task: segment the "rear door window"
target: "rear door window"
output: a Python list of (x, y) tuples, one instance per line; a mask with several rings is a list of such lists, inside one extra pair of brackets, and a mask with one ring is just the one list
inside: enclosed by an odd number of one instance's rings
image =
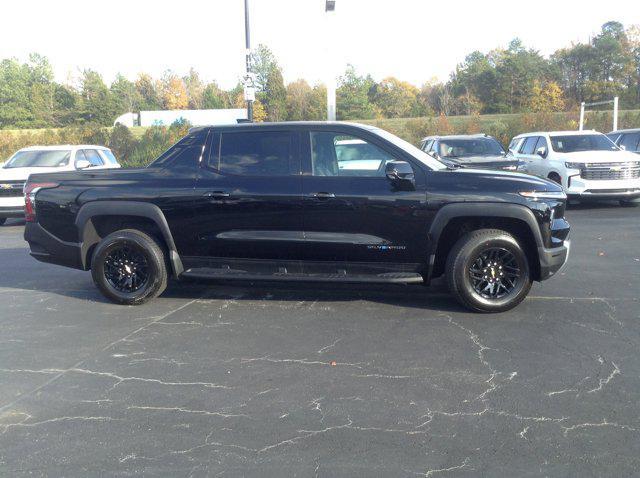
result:
[(537, 142), (535, 146), (534, 153), (540, 148), (545, 148), (548, 152), (548, 146), (546, 138), (541, 136), (542, 137), (539, 137)]
[(285, 176), (299, 174), (299, 169), (294, 152), (294, 135), (287, 131), (250, 131), (246, 132), (222, 132), (220, 140), (220, 148), (217, 165), (214, 157), (211, 165), (222, 173), (235, 175), (250, 176)]
[(538, 140), (538, 136), (534, 137), (533, 136), (531, 137), (527, 137), (520, 149), (520, 154), (530, 155), (534, 154), (536, 144)]

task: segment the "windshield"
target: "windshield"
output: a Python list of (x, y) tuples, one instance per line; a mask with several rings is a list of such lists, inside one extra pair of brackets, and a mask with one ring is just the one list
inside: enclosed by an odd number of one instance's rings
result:
[(447, 166), (433, 158), (423, 151), (406, 141), (384, 130), (377, 128), (372, 128), (371, 131), (400, 148), (433, 170), (438, 170), (447, 169)]
[(471, 139), (440, 139), (437, 153), (443, 158), (455, 158), (475, 156), (504, 156), (505, 153), (501, 145), (494, 138), (475, 138)]
[(29, 150), (27, 151), (19, 151), (6, 163), (5, 168), (41, 167), (60, 167), (68, 164), (70, 156), (70, 150)]
[(552, 148), (555, 152), (568, 153), (587, 151), (615, 151), (619, 149), (611, 140), (604, 135), (600, 134), (592, 134), (590, 135), (577, 135), (555, 136), (550, 136)]

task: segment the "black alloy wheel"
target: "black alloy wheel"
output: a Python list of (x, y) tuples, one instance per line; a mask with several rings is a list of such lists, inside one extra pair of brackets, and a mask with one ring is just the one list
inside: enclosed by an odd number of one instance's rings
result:
[(529, 261), (524, 249), (515, 237), (507, 231), (496, 229), (478, 229), (470, 232), (459, 238), (447, 257), (446, 270), (447, 283), (451, 292), (462, 305), (477, 312), (501, 312), (509, 310), (516, 306), (527, 296), (532, 284)]
[(91, 262), (91, 270), (93, 279), (96, 285), (105, 297), (114, 302), (127, 305), (138, 305), (161, 294), (166, 288), (168, 278), (166, 261), (164, 252), (158, 241), (151, 236), (141, 231), (132, 229), (126, 229), (113, 232), (104, 238), (97, 246), (93, 254)]
[(487, 299), (498, 299), (504, 297), (515, 290), (520, 279), (521, 271), (517, 261), (513, 253), (506, 249), (501, 247), (496, 247), (483, 250), (472, 263), (469, 272), (471, 282), (475, 291), (481, 296)]
[(113, 249), (104, 260), (104, 276), (108, 283), (115, 289), (124, 293), (131, 293), (141, 289), (147, 282), (149, 278), (149, 267), (145, 256), (140, 252), (127, 245)]

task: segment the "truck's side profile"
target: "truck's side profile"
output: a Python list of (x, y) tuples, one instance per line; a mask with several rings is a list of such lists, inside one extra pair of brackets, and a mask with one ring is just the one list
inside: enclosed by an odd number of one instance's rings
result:
[(91, 271), (95, 282), (104, 295), (118, 303), (137, 304), (162, 293), (169, 276), (226, 279), (311, 280), (399, 283), (426, 282), (444, 274), (452, 292), (465, 306), (478, 311), (502, 311), (516, 306), (527, 294), (533, 281), (549, 278), (567, 261), (569, 224), (564, 219), (566, 197), (559, 186), (549, 181), (518, 174), (448, 168), (411, 145), (377, 128), (353, 124), (303, 122), (299, 123), (249, 124), (194, 129), (147, 168), (33, 175), (25, 187), (27, 216), (25, 235), (35, 259)]

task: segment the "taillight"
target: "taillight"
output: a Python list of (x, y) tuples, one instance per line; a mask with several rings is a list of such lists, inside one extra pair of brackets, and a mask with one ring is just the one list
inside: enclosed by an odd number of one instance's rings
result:
[(27, 222), (36, 222), (35, 197), (39, 190), (44, 189), (55, 188), (60, 184), (51, 182), (41, 183), (31, 183), (27, 182), (24, 187), (25, 211), (25, 218)]

